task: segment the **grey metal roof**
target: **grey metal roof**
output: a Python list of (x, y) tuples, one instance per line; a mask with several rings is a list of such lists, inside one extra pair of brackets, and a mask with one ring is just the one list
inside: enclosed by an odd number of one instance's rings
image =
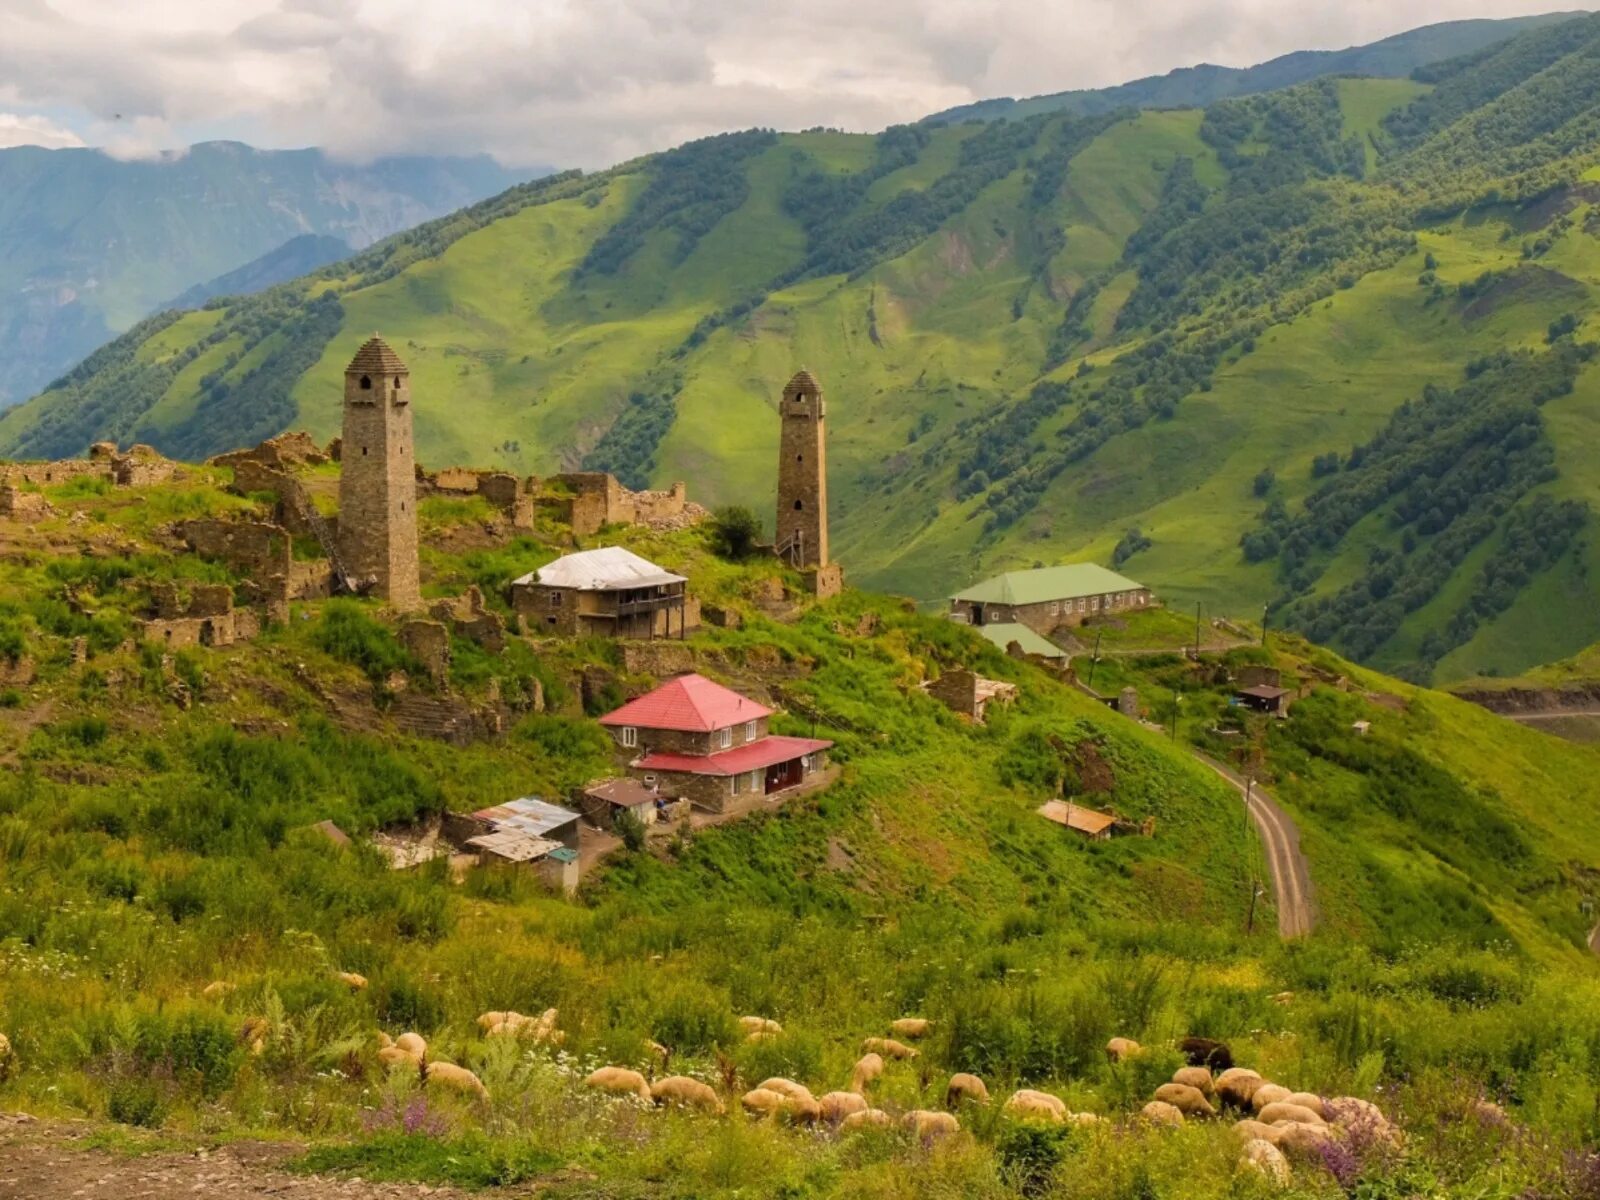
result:
[(474, 817), (488, 823), (498, 832), (517, 832), (540, 837), (579, 819), (579, 813), (534, 797), (525, 797), (475, 812)]
[(610, 591), (687, 582), (685, 577), (673, 574), (622, 547), (605, 547), (566, 555), (515, 580), (514, 584), (536, 584), (582, 591)]

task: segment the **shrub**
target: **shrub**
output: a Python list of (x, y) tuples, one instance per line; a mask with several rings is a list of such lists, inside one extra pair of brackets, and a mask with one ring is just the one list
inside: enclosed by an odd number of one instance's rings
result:
[(374, 682), (380, 684), (396, 671), (421, 672), (421, 666), (400, 644), (392, 631), (369, 616), (362, 606), (352, 601), (329, 602), (322, 620), (313, 634), (313, 643), (331, 656), (359, 668)]
[(760, 521), (749, 509), (741, 506), (728, 506), (716, 510), (709, 527), (712, 550), (721, 557), (734, 561), (743, 561), (752, 555), (761, 535)]

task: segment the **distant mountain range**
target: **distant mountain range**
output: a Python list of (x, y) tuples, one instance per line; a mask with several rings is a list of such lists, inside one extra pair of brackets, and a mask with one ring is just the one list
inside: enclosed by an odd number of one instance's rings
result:
[(1578, 11), (1498, 20), (1482, 19), (1455, 21), (1418, 28), (1366, 45), (1335, 51), (1298, 51), (1249, 68), (1231, 68), (1204, 64), (1101, 89), (1074, 90), (1022, 99), (994, 98), (945, 110), (925, 119), (930, 124), (950, 124), (973, 120), (1014, 119), (1053, 111), (1089, 116), (1122, 108), (1202, 108), (1222, 99), (1276, 90), (1330, 75), (1404, 78), (1420, 67), (1474, 52), (1521, 32), (1581, 16)]
[(299, 241), (304, 236), (338, 239), (346, 252), (479, 200), (539, 172), (506, 170), (486, 156), (392, 158), (361, 165), (340, 162), (317, 150), (261, 151), (235, 142), (213, 142), (155, 160), (123, 161), (91, 149), (0, 148), (0, 408), (28, 397), (110, 338), (177, 297), (190, 304), (230, 290), (245, 291), (288, 278), (327, 262), (331, 244)]

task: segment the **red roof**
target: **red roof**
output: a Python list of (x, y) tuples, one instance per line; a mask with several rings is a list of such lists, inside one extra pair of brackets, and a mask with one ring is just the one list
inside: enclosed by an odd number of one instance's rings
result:
[(633, 765), (638, 769), (718, 776), (730, 776), (767, 767), (832, 747), (833, 741), (781, 736), (769, 736), (733, 749), (708, 756), (656, 753), (649, 754)]
[(607, 726), (630, 726), (650, 729), (692, 732), (709, 732), (771, 715), (772, 710), (697, 674), (689, 674), (673, 680), (600, 718), (600, 723)]

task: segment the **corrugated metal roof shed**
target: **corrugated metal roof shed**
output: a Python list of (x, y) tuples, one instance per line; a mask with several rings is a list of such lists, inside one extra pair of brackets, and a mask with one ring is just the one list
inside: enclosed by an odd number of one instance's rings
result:
[(579, 819), (579, 813), (534, 797), (524, 797), (499, 805), (476, 811), (474, 817), (489, 824), (497, 831), (513, 831), (540, 837)]
[(1145, 586), (1095, 563), (1073, 563), (1059, 566), (1012, 572), (993, 577), (955, 595), (952, 599), (980, 603), (1023, 605), (1066, 599), (1143, 590)]
[(557, 851), (565, 850), (560, 843), (513, 830), (504, 830), (467, 839), (466, 844), (512, 862), (528, 862), (555, 855)]
[(536, 583), (543, 586), (566, 588), (578, 591), (611, 591), (658, 586), (687, 582), (685, 577), (671, 573), (622, 547), (605, 547), (567, 555), (515, 580), (513, 584), (526, 585)]

